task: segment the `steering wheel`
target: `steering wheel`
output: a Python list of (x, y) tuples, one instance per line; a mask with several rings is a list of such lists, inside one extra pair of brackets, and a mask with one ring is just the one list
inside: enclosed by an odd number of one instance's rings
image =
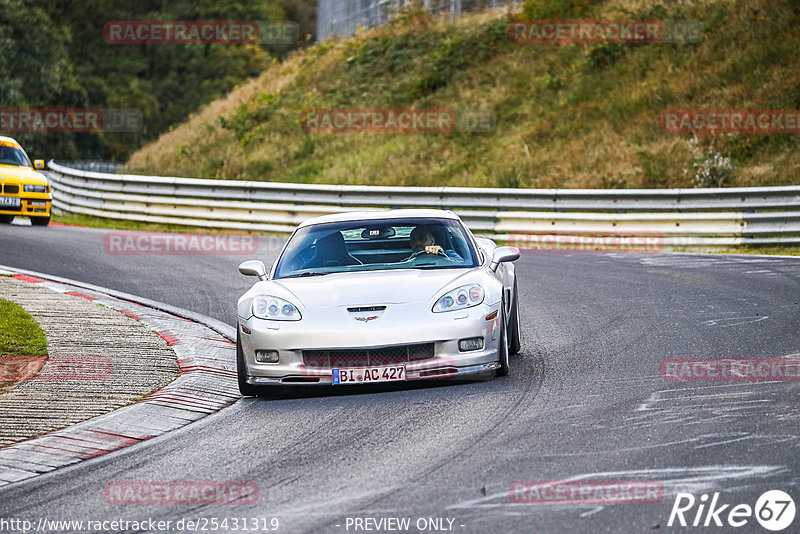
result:
[[(413, 253), (408, 257), (406, 261), (409, 261), (423, 254), (427, 254), (426, 250), (424, 249)], [(445, 253), (443, 249), (440, 248), (437, 252), (436, 255), (440, 255), (444, 257), (449, 260), (450, 260), (449, 256)]]

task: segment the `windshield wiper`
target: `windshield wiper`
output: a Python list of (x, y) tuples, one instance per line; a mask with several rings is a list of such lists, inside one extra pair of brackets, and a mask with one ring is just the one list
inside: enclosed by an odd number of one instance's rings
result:
[(458, 264), (454, 265), (441, 264), (437, 265), (431, 264), (424, 264), (413, 267), (414, 269), (425, 270), (448, 269), (459, 268), (463, 268), (465, 269), (475, 267), (473, 266), (467, 266)]
[(326, 275), (331, 273), (325, 272), (324, 272), (307, 271), (302, 273), (290, 275), (282, 277), (280, 278), (291, 278), (300, 277), (321, 276)]

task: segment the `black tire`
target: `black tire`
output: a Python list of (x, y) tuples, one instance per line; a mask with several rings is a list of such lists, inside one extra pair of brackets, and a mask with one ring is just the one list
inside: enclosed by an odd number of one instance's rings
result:
[(512, 295), (513, 301), (512, 309), (509, 320), (509, 332), (508, 336), (509, 344), (509, 352), (511, 355), (515, 355), (519, 353), (521, 349), (521, 335), (519, 319), (519, 303), (517, 285), (516, 278)]
[(43, 217), (35, 216), (31, 216), (30, 218), (32, 226), (48, 226), (50, 222), (50, 216)]
[(505, 376), (509, 373), (509, 358), (508, 341), (507, 330), (505, 326), (505, 321), (503, 317), (504, 303), (501, 307), (501, 324), (499, 329), (501, 338), (500, 339), (498, 354), (498, 361), (500, 366), (496, 371), (496, 376), (500, 377)]
[(237, 379), (240, 392), (243, 396), (256, 396), (260, 393), (257, 387), (247, 383), (247, 373), (244, 361), (244, 356), (241, 344), (239, 331), (239, 327), (237, 324), (237, 337), (236, 341), (237, 363)]
[(2, 214), (4, 215), (0, 215), (0, 224), (8, 224), (12, 223), (15, 217), (14, 215), (8, 215)]

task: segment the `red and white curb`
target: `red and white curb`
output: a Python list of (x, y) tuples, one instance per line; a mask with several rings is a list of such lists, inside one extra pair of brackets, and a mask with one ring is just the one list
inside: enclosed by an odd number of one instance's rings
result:
[(161, 336), (176, 353), (181, 375), (168, 385), (137, 402), (114, 411), (44, 435), (0, 449), (0, 486), (27, 479), (52, 470), (129, 446), (179, 428), (230, 405), (240, 398), (236, 379), (234, 329), (217, 321), (193, 313), (110, 290), (46, 275), (0, 266), (0, 272), (33, 284), (39, 284), (56, 292), (82, 297), (116, 310), (145, 324)]

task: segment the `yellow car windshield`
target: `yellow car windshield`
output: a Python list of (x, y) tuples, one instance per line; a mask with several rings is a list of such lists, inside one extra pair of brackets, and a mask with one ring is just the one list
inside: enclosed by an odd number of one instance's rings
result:
[(4, 145), (0, 145), (0, 164), (21, 166), (30, 167), (31, 165), (25, 153), (20, 149), (12, 146)]

